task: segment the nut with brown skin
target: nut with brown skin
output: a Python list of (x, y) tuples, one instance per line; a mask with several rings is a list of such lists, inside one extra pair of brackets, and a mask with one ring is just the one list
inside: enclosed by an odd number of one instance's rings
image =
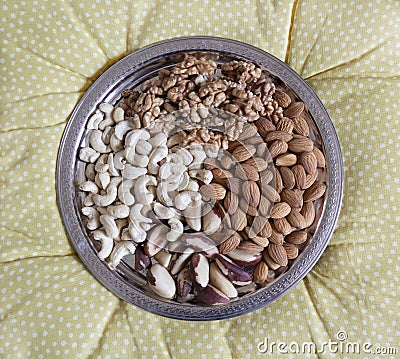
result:
[(241, 241), (241, 240), (238, 234), (237, 233), (233, 233), (232, 235), (227, 238), (222, 242), (219, 245), (219, 251), (221, 254), (225, 254), (230, 252), (237, 248)]
[(287, 254), (283, 246), (277, 244), (271, 243), (267, 248), (268, 253), (270, 257), (273, 261), (281, 266), (287, 266), (288, 262), (288, 259)]
[(221, 271), (233, 284), (240, 285), (245, 285), (251, 283), (252, 279), (251, 275), (243, 269), (237, 265), (230, 259), (223, 255), (219, 254), (215, 257), (215, 262), (218, 266)]
[(224, 199), (224, 207), (228, 213), (229, 214), (231, 215), (236, 212), (237, 209), (239, 204), (239, 199), (238, 195), (230, 191), (228, 191)]
[(279, 105), (280, 106), (285, 108), (289, 106), (291, 103), (291, 99), (289, 95), (282, 91), (280, 91), (276, 90), (273, 96), (273, 97), (277, 102)]

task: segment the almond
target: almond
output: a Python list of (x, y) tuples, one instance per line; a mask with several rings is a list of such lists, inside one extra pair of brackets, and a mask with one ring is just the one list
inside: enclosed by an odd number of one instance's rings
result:
[(288, 142), (292, 140), (294, 136), (284, 131), (280, 131), (276, 130), (271, 132), (270, 132), (266, 135), (265, 140), (267, 142), (275, 141), (276, 140), (280, 140), (286, 142)]
[(261, 182), (261, 194), (269, 200), (269, 201), (274, 202), (280, 202), (280, 196), (276, 189), (270, 185), (265, 183)]
[(225, 155), (224, 157), (223, 155), (220, 161), (220, 164), (223, 169), (229, 170), (234, 166), (236, 162), (232, 157), (231, 155)]
[(303, 189), (306, 181), (306, 173), (304, 168), (302, 165), (298, 164), (299, 165), (294, 165), (291, 169), (291, 170), (293, 173), (295, 181), (295, 186), (299, 189)]
[(271, 218), (283, 218), (287, 216), (290, 212), (291, 211), (291, 207), (285, 202), (280, 202), (278, 203), (277, 203), (272, 207), (270, 215)]
[(260, 196), (260, 201), (258, 207), (258, 211), (261, 216), (268, 217), (272, 206), (273, 201), (271, 201), (266, 197), (263, 195)]
[(303, 204), (303, 200), (301, 191), (296, 191), (292, 189), (284, 189), (281, 193), (281, 199), (287, 203), (288, 203), (291, 208), (301, 209)]
[(236, 233), (233, 234), (221, 243), (220, 242), (219, 248), (219, 252), (222, 254), (228, 253), (228, 252), (232, 251), (237, 248), (241, 241), (241, 240), (238, 234)]
[(294, 126), (293, 122), (290, 118), (284, 117), (281, 119), (280, 119), (276, 126), (277, 130), (286, 132), (290, 134), (292, 133)]
[(293, 210), (286, 216), (286, 218), (290, 225), (298, 229), (302, 229), (305, 228), (306, 224), (305, 218), (303, 216), (300, 212)]
[(206, 158), (203, 163), (204, 169), (211, 170), (215, 169), (220, 168), (220, 166), (219, 161), (215, 158)]
[(269, 254), (272, 261), (273, 261), (281, 266), (286, 266), (288, 263), (288, 259), (287, 254), (283, 246), (272, 243), (267, 247), (268, 253)]
[(247, 220), (246, 215), (240, 208), (236, 208), (238, 209), (231, 215), (231, 225), (233, 230), (239, 231), (243, 230), (246, 226), (247, 224)]
[(312, 152), (304, 152), (299, 155), (299, 163), (303, 166), (305, 171), (309, 174), (313, 174), (317, 169), (317, 160), (315, 154)]
[(297, 245), (305, 242), (307, 238), (307, 233), (304, 231), (300, 230), (298, 231), (294, 231), (286, 236), (285, 239), (286, 242)]
[(326, 163), (324, 154), (323, 153), (320, 149), (314, 146), (313, 150), (312, 151), (314, 154), (316, 158), (317, 162), (317, 167), (321, 168), (325, 168), (325, 163)]
[(268, 119), (264, 117), (260, 117), (260, 118), (256, 120), (254, 124), (255, 124), (257, 128), (260, 135), (264, 138), (266, 137), (268, 133), (275, 130), (275, 125)]
[(213, 170), (212, 168), (213, 177), (213, 181), (222, 185), (226, 185), (225, 184), (228, 178), (231, 178), (233, 175), (228, 171), (218, 168), (214, 168)]
[(244, 183), (243, 181), (242, 189), (244, 198), (250, 206), (257, 207), (258, 207), (260, 200), (260, 190), (256, 182), (254, 181), (245, 181)]
[(272, 181), (274, 177), (274, 173), (270, 170), (269, 169), (262, 171), (260, 174), (260, 182), (263, 183), (268, 184)]
[(252, 145), (245, 146), (241, 144), (235, 148), (232, 153), (232, 156), (235, 157), (238, 162), (243, 162), (250, 158), (254, 155), (256, 151), (256, 147)]
[(257, 252), (262, 252), (264, 248), (263, 246), (260, 246), (256, 244), (251, 241), (245, 240), (247, 241), (241, 241), (240, 245), (239, 243), (238, 249), (240, 249)]
[(293, 132), (305, 136), (309, 136), (310, 130), (307, 122), (303, 117), (297, 116), (293, 118), (292, 117), (293, 125)]
[(253, 159), (254, 158), (252, 158), (248, 160), (244, 163), (236, 165), (235, 175), (241, 179), (245, 181), (249, 180), (254, 181), (258, 181), (259, 179), (259, 173), (255, 163), (254, 162), (254, 166), (251, 162), (247, 162)]
[(261, 260), (256, 266), (254, 269), (253, 274), (253, 281), (258, 284), (264, 282), (268, 277), (269, 268), (265, 261)]
[(286, 218), (277, 218), (273, 220), (274, 226), (277, 232), (280, 233), (285, 236), (293, 231), (293, 228)]
[(290, 260), (297, 258), (299, 252), (298, 248), (294, 245), (289, 243), (284, 243), (283, 246), (287, 254), (287, 258)]
[(303, 189), (308, 189), (316, 180), (318, 176), (318, 170), (315, 170), (314, 173), (306, 175), (306, 180), (304, 184)]
[(256, 153), (257, 156), (265, 159), (266, 161), (271, 162), (272, 162), (272, 159), (269, 153), (267, 144), (268, 143), (264, 142), (258, 145)]
[(260, 232), (259, 231), (259, 236), (266, 237), (270, 237), (272, 233), (272, 227), (269, 221), (266, 221)]
[(246, 145), (255, 145), (256, 147), (260, 144), (265, 143), (262, 137), (258, 134), (254, 136), (246, 139), (245, 142)]
[(215, 198), (216, 195), (214, 190), (212, 186), (210, 185), (202, 185), (199, 190), (199, 192), (202, 198), (202, 200), (206, 202), (211, 201), (215, 202), (216, 199)]
[(275, 161), (275, 165), (278, 166), (286, 166), (288, 167), (293, 165), (296, 164), (297, 160), (297, 156), (295, 154), (291, 153), (286, 153), (277, 157)]
[(241, 191), (242, 180), (238, 178), (228, 178), (225, 183), (227, 188), (231, 191), (236, 194), (239, 194)]
[(284, 236), (276, 230), (276, 228), (271, 226), (271, 234), (268, 239), (269, 239), (270, 243), (273, 243), (282, 245), (284, 242)]
[(246, 123), (243, 127), (243, 130), (238, 137), (238, 140), (241, 141), (245, 140), (252, 137), (256, 135), (258, 131), (256, 126), (253, 124)]
[(271, 227), (268, 221), (268, 219), (262, 216), (256, 216), (254, 219), (252, 224), (246, 232), (246, 233), (250, 239), (256, 236), (269, 237), (269, 236), (271, 232)]
[(233, 152), (234, 149), (238, 147), (238, 146), (242, 144), (240, 143), (242, 142), (238, 141), (234, 140), (236, 141), (229, 141), (228, 146), (228, 152)]
[(296, 135), (300, 137), (296, 137), (292, 139), (292, 140), (288, 142), (288, 146), (289, 150), (295, 153), (310, 152), (313, 150), (313, 141), (310, 139), (304, 136)]
[(273, 270), (277, 270), (280, 266), (281, 265), (277, 263), (273, 260), (272, 259), (269, 253), (268, 249), (269, 245), (263, 252), (263, 260), (265, 261), (269, 268), (270, 268)]
[(269, 241), (268, 237), (254, 236), (251, 240), (258, 245), (263, 247), (267, 247), (269, 243)]
[(284, 108), (288, 107), (291, 103), (291, 99), (289, 95), (286, 93), (278, 90), (277, 89), (273, 95), (273, 99), (278, 103), (278, 105)]
[(292, 102), (288, 108), (283, 112), (284, 116), (291, 118), (293, 118), (299, 116), (303, 112), (305, 107), (303, 102), (299, 102)]
[(305, 219), (306, 223), (306, 227), (308, 227), (312, 225), (314, 221), (316, 214), (315, 207), (313, 202), (305, 202), (300, 212), (303, 216)]
[(274, 168), (275, 174), (275, 187), (279, 194), (282, 191), (284, 187), (283, 184), (282, 177), (280, 173), (280, 172), (277, 167)]
[(310, 201), (314, 201), (319, 198), (325, 193), (326, 189), (326, 184), (322, 182), (318, 181), (317, 181), (312, 184), (312, 186), (305, 190), (305, 191), (303, 195), (303, 199), (305, 202)]
[(293, 173), (288, 167), (282, 166), (278, 168), (281, 175), (282, 181), (284, 188), (291, 189), (294, 187), (295, 183), (295, 178)]
[(245, 161), (243, 165), (250, 165), (255, 168), (258, 172), (261, 172), (265, 170), (269, 167), (269, 163), (264, 158), (258, 157), (253, 157)]
[(239, 203), (238, 195), (229, 191), (226, 195), (224, 199), (224, 207), (228, 213), (228, 214), (232, 215), (237, 210)]
[(272, 158), (274, 158), (282, 154), (287, 152), (288, 148), (288, 146), (287, 142), (280, 140), (275, 140), (269, 145), (268, 150), (271, 157)]
[(249, 203), (245, 198), (241, 198), (239, 202), (239, 208), (247, 215), (253, 217), (258, 216), (258, 212), (257, 207), (256, 207), (249, 205)]
[(225, 187), (218, 183), (210, 183), (209, 187), (210, 186), (214, 192), (214, 196), (215, 200), (221, 200), (225, 198), (226, 193), (226, 189)]

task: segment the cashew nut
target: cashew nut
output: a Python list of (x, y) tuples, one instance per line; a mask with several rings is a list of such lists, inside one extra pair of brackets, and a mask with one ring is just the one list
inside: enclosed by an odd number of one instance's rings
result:
[(81, 210), (83, 215), (87, 217), (88, 219), (87, 224), (87, 228), (90, 230), (94, 230), (100, 227), (101, 224), (99, 219), (100, 215), (98, 211), (95, 208), (91, 207), (83, 207)]
[(200, 194), (198, 193), (197, 193), (200, 197), (199, 199), (196, 199), (189, 203), (188, 205), (183, 211), (184, 216), (188, 225), (194, 230), (198, 232), (201, 230), (202, 225), (201, 221), (202, 203), (200, 198), (201, 198)]
[(134, 180), (126, 180), (124, 179), (118, 188), (118, 199), (124, 204), (128, 206), (132, 206), (135, 202), (135, 198), (132, 193), (132, 192), (135, 182)]
[(162, 203), (155, 202), (154, 205), (153, 209), (158, 219), (170, 219), (174, 217), (175, 215), (175, 210), (174, 212), (173, 208), (167, 207), (161, 204)]
[(79, 189), (83, 191), (88, 192), (95, 194), (97, 194), (99, 190), (99, 189), (96, 183), (92, 181), (88, 180), (88, 181), (82, 183), (79, 187)]
[[(176, 152), (174, 154), (174, 158), (178, 158), (185, 166), (189, 166), (193, 161), (193, 156), (186, 148), (174, 147), (172, 150), (174, 151), (176, 148)], [(171, 159), (172, 163), (174, 160)]]
[(114, 153), (118, 152), (123, 149), (123, 141), (118, 139), (115, 134), (116, 133), (113, 133), (110, 139), (109, 143), (111, 148)]
[(107, 172), (109, 168), (108, 162), (107, 164), (108, 156), (107, 154), (102, 154), (97, 160), (95, 164), (95, 171), (98, 172)]
[(166, 179), (172, 177), (177, 177), (181, 176), (185, 171), (187, 167), (182, 164), (169, 162), (166, 162), (160, 166), (159, 171), (158, 173), (161, 179)]
[(122, 170), (125, 166), (126, 161), (125, 156), (125, 150), (122, 150), (118, 152), (113, 156), (113, 164), (115, 169), (118, 170)]
[(210, 184), (213, 178), (213, 174), (210, 170), (202, 169), (199, 169), (195, 170), (191, 170), (188, 172), (190, 176), (191, 177), (199, 180), (205, 184)]
[(167, 140), (168, 138), (166, 133), (160, 132), (153, 137), (148, 140), (148, 141), (152, 146), (153, 148), (160, 147), (166, 147)]
[(112, 113), (112, 117), (115, 122), (115, 123), (119, 123), (124, 120), (124, 112), (123, 108), (119, 107), (115, 107)]
[(114, 217), (110, 215), (100, 215), (99, 219), (107, 235), (108, 236), (114, 239), (118, 237), (120, 233), (115, 221)]
[(114, 162), (114, 157), (112, 153), (110, 153), (109, 155), (108, 153), (108, 158), (107, 163), (109, 166), (108, 170), (111, 176), (119, 176), (120, 174), (118, 170), (116, 168)]
[(118, 205), (108, 206), (107, 209), (108, 213), (115, 218), (119, 218), (119, 219), (128, 217), (130, 213), (130, 210), (128, 206), (124, 204), (120, 204)]
[(117, 243), (116, 244), (110, 256), (109, 262), (108, 263), (111, 269), (115, 269), (119, 264), (124, 256), (131, 254), (134, 254), (136, 249), (135, 245), (132, 242), (128, 241), (122, 241)]
[(177, 193), (175, 190), (177, 187), (176, 183), (170, 182), (172, 183), (165, 182), (165, 181), (158, 184), (156, 191), (158, 201), (167, 206), (173, 206), (174, 204), (174, 199)]
[(104, 116), (102, 113), (98, 112), (96, 112), (89, 118), (86, 127), (88, 129), (98, 129), (98, 127), (99, 123), (103, 120)]
[(92, 148), (96, 151), (100, 153), (107, 153), (111, 151), (111, 148), (103, 142), (102, 135), (103, 132), (100, 130), (91, 130), (89, 137), (89, 142)]
[(179, 239), (183, 233), (184, 228), (182, 222), (177, 218), (170, 218), (168, 221), (169, 226), (170, 224), (171, 231), (167, 233), (166, 237), (169, 242), (171, 242), (175, 241)]
[(139, 222), (130, 220), (129, 223), (128, 228), (129, 234), (131, 239), (137, 243), (139, 243), (145, 241), (147, 235), (146, 230), (141, 227)]
[(193, 155), (193, 160), (191, 164), (189, 165), (189, 169), (201, 169), (204, 161), (205, 160), (207, 156), (201, 144), (194, 144), (196, 145), (192, 145), (189, 149), (190, 153)]
[(104, 119), (99, 123), (98, 128), (99, 130), (103, 130), (108, 126), (110, 126), (114, 124), (114, 121), (111, 114), (114, 110), (114, 108), (111, 104), (107, 103), (101, 103), (99, 106), (100, 112), (101, 110), (104, 114)]
[(123, 168), (121, 173), (123, 178), (128, 179), (135, 179), (146, 174), (147, 173), (147, 169), (142, 167), (136, 167), (129, 164), (128, 164)]
[(148, 156), (151, 152), (153, 148), (153, 147), (149, 141), (139, 140), (138, 141), (136, 145), (136, 150), (137, 154)]
[(96, 205), (102, 207), (108, 206), (114, 202), (117, 196), (117, 192), (118, 192), (117, 188), (123, 179), (120, 177), (113, 177), (107, 187), (106, 193), (105, 195), (95, 194), (93, 196), (93, 200)]
[(137, 203), (131, 207), (129, 217), (131, 220), (131, 221), (143, 223), (152, 223), (152, 221), (150, 218), (146, 217), (142, 214), (142, 210), (147, 206), (145, 206), (141, 203)]
[(93, 232), (93, 238), (96, 240), (101, 242), (101, 250), (98, 252), (98, 256), (101, 260), (105, 260), (111, 253), (114, 245), (114, 241), (111, 237), (107, 236), (106, 232), (103, 229), (99, 229)]
[(115, 131), (114, 133), (115, 137), (119, 140), (123, 140), (124, 136), (130, 131), (135, 129), (135, 128), (134, 124), (130, 121), (125, 120), (121, 122), (119, 122), (115, 127)]
[(149, 175), (146, 175), (139, 177), (136, 181), (134, 188), (134, 192), (135, 198), (138, 202), (144, 205), (149, 205), (154, 199), (154, 194), (146, 187), (151, 186), (156, 186), (157, 184), (157, 179), (153, 176)]
[(96, 173), (95, 168), (95, 164), (93, 163), (88, 163), (86, 166), (85, 171), (85, 175), (88, 180), (94, 181)]
[(152, 152), (150, 153), (149, 158), (148, 169), (149, 173), (153, 174), (157, 174), (159, 170), (159, 167), (158, 162), (159, 162), (165, 158), (168, 154), (168, 148), (165, 146), (159, 146), (155, 148), (154, 148)]
[(99, 158), (100, 154), (100, 153), (90, 147), (84, 147), (80, 149), (79, 156), (80, 160), (84, 162), (93, 163)]
[(95, 182), (98, 186), (99, 187), (103, 189), (106, 189), (110, 182), (110, 175), (107, 173), (98, 172), (95, 178)]
[(200, 193), (192, 191), (182, 191), (175, 196), (174, 203), (176, 208), (180, 210), (182, 210), (186, 209), (191, 202), (196, 201), (200, 201), (201, 197)]
[(142, 129), (136, 129), (131, 131), (126, 135), (125, 140), (125, 157), (128, 162), (136, 166), (142, 167), (146, 167), (149, 162), (149, 157), (141, 155), (136, 153), (136, 145), (139, 140), (148, 140), (150, 136), (149, 131)]

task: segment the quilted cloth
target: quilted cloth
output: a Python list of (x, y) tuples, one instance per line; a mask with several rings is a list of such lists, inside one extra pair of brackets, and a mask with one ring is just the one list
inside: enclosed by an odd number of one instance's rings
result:
[[(400, 95), (400, 3), (395, 0), (268, 0), (222, 1), (200, 0), (179, 1), (146, 0), (16, 1), (2, 0), (1, 5), (0, 40), (1, 44), (0, 67), (1, 82), (0, 107), (0, 358), (188, 358), (251, 358), (268, 356), (290, 358), (399, 358), (399, 321), (400, 155), (399, 99)], [(104, 70), (128, 53), (159, 40), (188, 35), (213, 35), (239, 40), (260, 47), (288, 63), (312, 86), (325, 105), (336, 127), (343, 151), (345, 171), (344, 201), (336, 231), (324, 254), (306, 278), (287, 294), (272, 304), (256, 311), (233, 319), (207, 322), (185, 322), (157, 316), (123, 302), (102, 286), (83, 266), (66, 237), (56, 203), (55, 178), (56, 159), (63, 130), (74, 107), (87, 88)]]

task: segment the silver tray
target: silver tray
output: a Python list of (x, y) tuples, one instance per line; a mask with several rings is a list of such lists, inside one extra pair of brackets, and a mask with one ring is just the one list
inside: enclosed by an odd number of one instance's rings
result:
[[(265, 51), (241, 42), (215, 37), (187, 37), (169, 40), (148, 46), (128, 55), (106, 70), (83, 95), (72, 114), (65, 129), (59, 148), (56, 177), (57, 196), (58, 204), (65, 230), (76, 252), (88, 270), (106, 287), (117, 296), (130, 303), (148, 311), (168, 317), (187, 320), (213, 320), (234, 317), (255, 310), (272, 302), (287, 292), (301, 280), (311, 269), (321, 256), (333, 233), (339, 214), (343, 192), (343, 167), (340, 146), (332, 121), (320, 100), (308, 84), (293, 70), (286, 64)], [(154, 75), (161, 69), (173, 66), (183, 54), (189, 53), (212, 55), (216, 62), (234, 59), (241, 59), (251, 61), (263, 67), (295, 93), (297, 97), (305, 103), (313, 120), (313, 124), (323, 146), (327, 161), (326, 174), (327, 193), (320, 214), (320, 220), (311, 241), (289, 269), (266, 287), (224, 305), (206, 306), (163, 300), (150, 293), (146, 288), (144, 278), (135, 273), (126, 262), (116, 270), (112, 270), (98, 258), (94, 247), (81, 220), (78, 185), (82, 165), (78, 158), (79, 147), (84, 139), (86, 122), (101, 102), (118, 103), (122, 89), (135, 87)]]

